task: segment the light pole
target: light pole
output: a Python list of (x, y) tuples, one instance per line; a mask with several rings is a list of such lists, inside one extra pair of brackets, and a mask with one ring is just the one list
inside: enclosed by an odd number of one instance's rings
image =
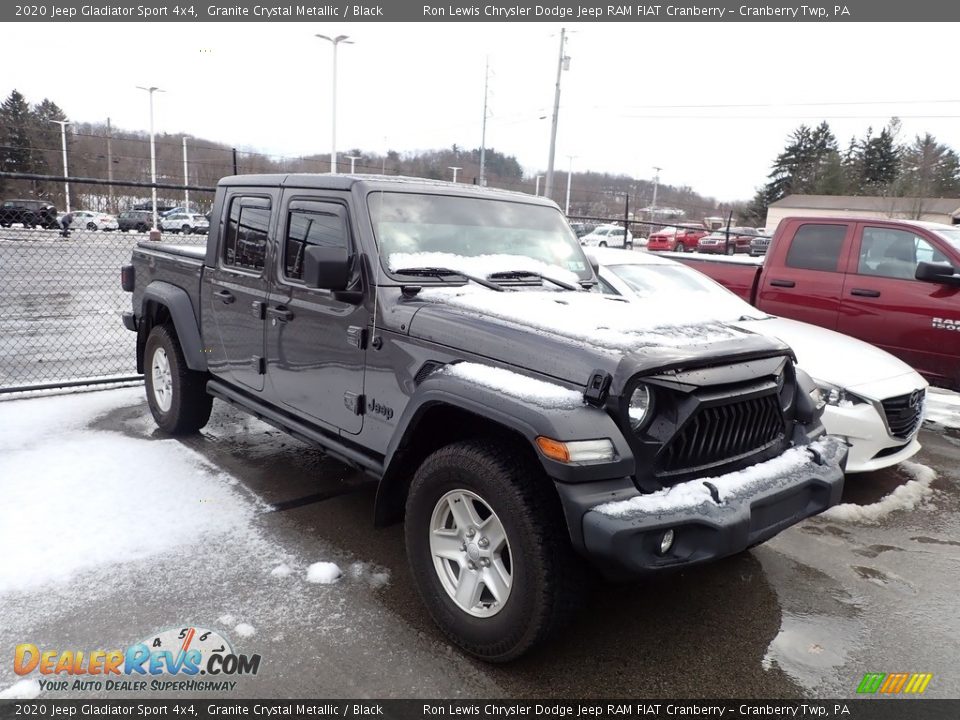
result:
[(574, 158), (579, 157), (574, 155), (568, 155), (569, 162), (568, 171), (568, 175), (566, 191), (565, 211), (565, 215), (569, 215), (570, 196), (572, 173), (572, 163)]
[(356, 160), (361, 159), (362, 156), (358, 156), (348, 155), (350, 156), (345, 156), (348, 157), (351, 161), (351, 171), (350, 169), (351, 174), (355, 174), (355, 164)]
[(543, 176), (538, 174), (535, 178), (535, 196), (539, 196), (540, 182), (540, 181)]
[(659, 177), (659, 172), (663, 169), (659, 167), (653, 166), (655, 172), (653, 192), (650, 217), (652, 223), (655, 219), (656, 206)]
[(333, 50), (332, 81), (332, 128), (331, 151), (331, 173), (337, 173), (336, 131), (337, 109), (337, 48), (340, 43), (353, 44), (346, 35), (339, 35), (333, 38), (320, 34), (316, 34), (316, 37), (332, 42)]
[(556, 83), (548, 162), (545, 186), (545, 195), (550, 198), (553, 188), (554, 163), (559, 110), (561, 79), (562, 71), (569, 68), (569, 56), (565, 55), (566, 31), (563, 27), (561, 31)]
[[(68, 121), (51, 120), (49, 121), (60, 125), (61, 129), (62, 152), (64, 177), (69, 178), (67, 159), (66, 130), (66, 126), (72, 123)], [(65, 205), (66, 213), (70, 213), (71, 209), (70, 202), (69, 181), (65, 179)]]
[(153, 98), (155, 92), (165, 92), (161, 89), (154, 86), (149, 87), (137, 86), (137, 88), (148, 92), (149, 96), (150, 120), (150, 140), (151, 162), (151, 169), (153, 229), (157, 229), (158, 223), (157, 203), (156, 180), (156, 158), (155, 145), (154, 122), (154, 111)]
[(462, 168), (460, 167), (448, 166), (448, 170), (449, 168), (453, 173), (453, 183), (457, 182), (457, 172)]
[(182, 139), (183, 164), (184, 184), (184, 206), (187, 212), (190, 212), (189, 199), (189, 191), (188, 187), (189, 183), (188, 166), (187, 141), (187, 137), (185, 134)]

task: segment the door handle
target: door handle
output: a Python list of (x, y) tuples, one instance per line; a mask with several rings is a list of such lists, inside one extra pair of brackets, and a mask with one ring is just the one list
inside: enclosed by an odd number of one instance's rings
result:
[(294, 313), (282, 306), (278, 306), (276, 307), (271, 307), (267, 309), (267, 314), (273, 318), (275, 322), (286, 322), (291, 321), (294, 317)]
[(226, 304), (230, 304), (234, 302), (236, 298), (230, 291), (224, 289), (213, 293)]
[(881, 292), (877, 290), (857, 288), (853, 288), (851, 291), (851, 295), (863, 297), (880, 297)]
[(770, 285), (778, 287), (791, 288), (795, 287), (795, 282), (791, 280), (774, 279), (770, 281)]

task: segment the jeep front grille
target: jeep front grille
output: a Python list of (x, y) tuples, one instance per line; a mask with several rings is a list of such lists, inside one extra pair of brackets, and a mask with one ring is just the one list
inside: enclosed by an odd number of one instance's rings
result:
[(700, 408), (684, 426), (682, 430), (669, 441), (658, 456), (657, 466), (660, 474), (676, 474), (743, 458), (761, 450), (782, 439), (784, 434), (784, 422), (776, 393), (728, 404)]
[(925, 395), (925, 390), (918, 390), (913, 393), (883, 400), (882, 403), (888, 427), (892, 436), (903, 439), (909, 438), (918, 427), (922, 419), (923, 402)]

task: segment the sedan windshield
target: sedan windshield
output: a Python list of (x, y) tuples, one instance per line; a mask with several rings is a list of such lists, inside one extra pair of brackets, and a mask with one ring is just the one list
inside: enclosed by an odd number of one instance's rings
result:
[(665, 265), (623, 264), (606, 266), (639, 298), (662, 300), (664, 304), (675, 303), (679, 300), (683, 303), (695, 304), (703, 309), (704, 314), (716, 319), (746, 318), (760, 319), (766, 316), (731, 292), (706, 276), (688, 267), (676, 265)]
[(434, 266), (459, 269), (486, 277), (493, 273), (526, 270), (577, 280), (591, 280), (592, 272), (578, 241), (562, 214), (553, 207), (494, 199), (391, 192), (373, 192), (368, 197), (369, 212), (380, 252), (389, 270)]
[(955, 248), (960, 250), (960, 227), (953, 229), (939, 229), (935, 231), (937, 235), (945, 240)]

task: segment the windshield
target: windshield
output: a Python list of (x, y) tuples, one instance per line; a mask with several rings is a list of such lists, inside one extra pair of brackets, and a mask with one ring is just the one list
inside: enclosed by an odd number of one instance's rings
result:
[(688, 267), (675, 265), (660, 265), (625, 264), (607, 266), (610, 271), (626, 284), (636, 297), (645, 299), (652, 298), (673, 304), (682, 299), (682, 303), (698, 307), (707, 315), (714, 319), (726, 320), (731, 318), (746, 317), (759, 319), (766, 316), (725, 288), (706, 276)]
[(390, 270), (431, 266), (447, 267), (485, 276), (495, 272), (543, 268), (544, 275), (554, 267), (558, 276), (576, 275), (575, 280), (592, 280), (592, 271), (575, 235), (561, 213), (554, 208), (506, 200), (390, 192), (373, 192), (368, 197), (370, 216), (381, 255)]
[(953, 246), (953, 248), (960, 250), (960, 228), (954, 229), (937, 229), (935, 232), (939, 237), (945, 240)]

